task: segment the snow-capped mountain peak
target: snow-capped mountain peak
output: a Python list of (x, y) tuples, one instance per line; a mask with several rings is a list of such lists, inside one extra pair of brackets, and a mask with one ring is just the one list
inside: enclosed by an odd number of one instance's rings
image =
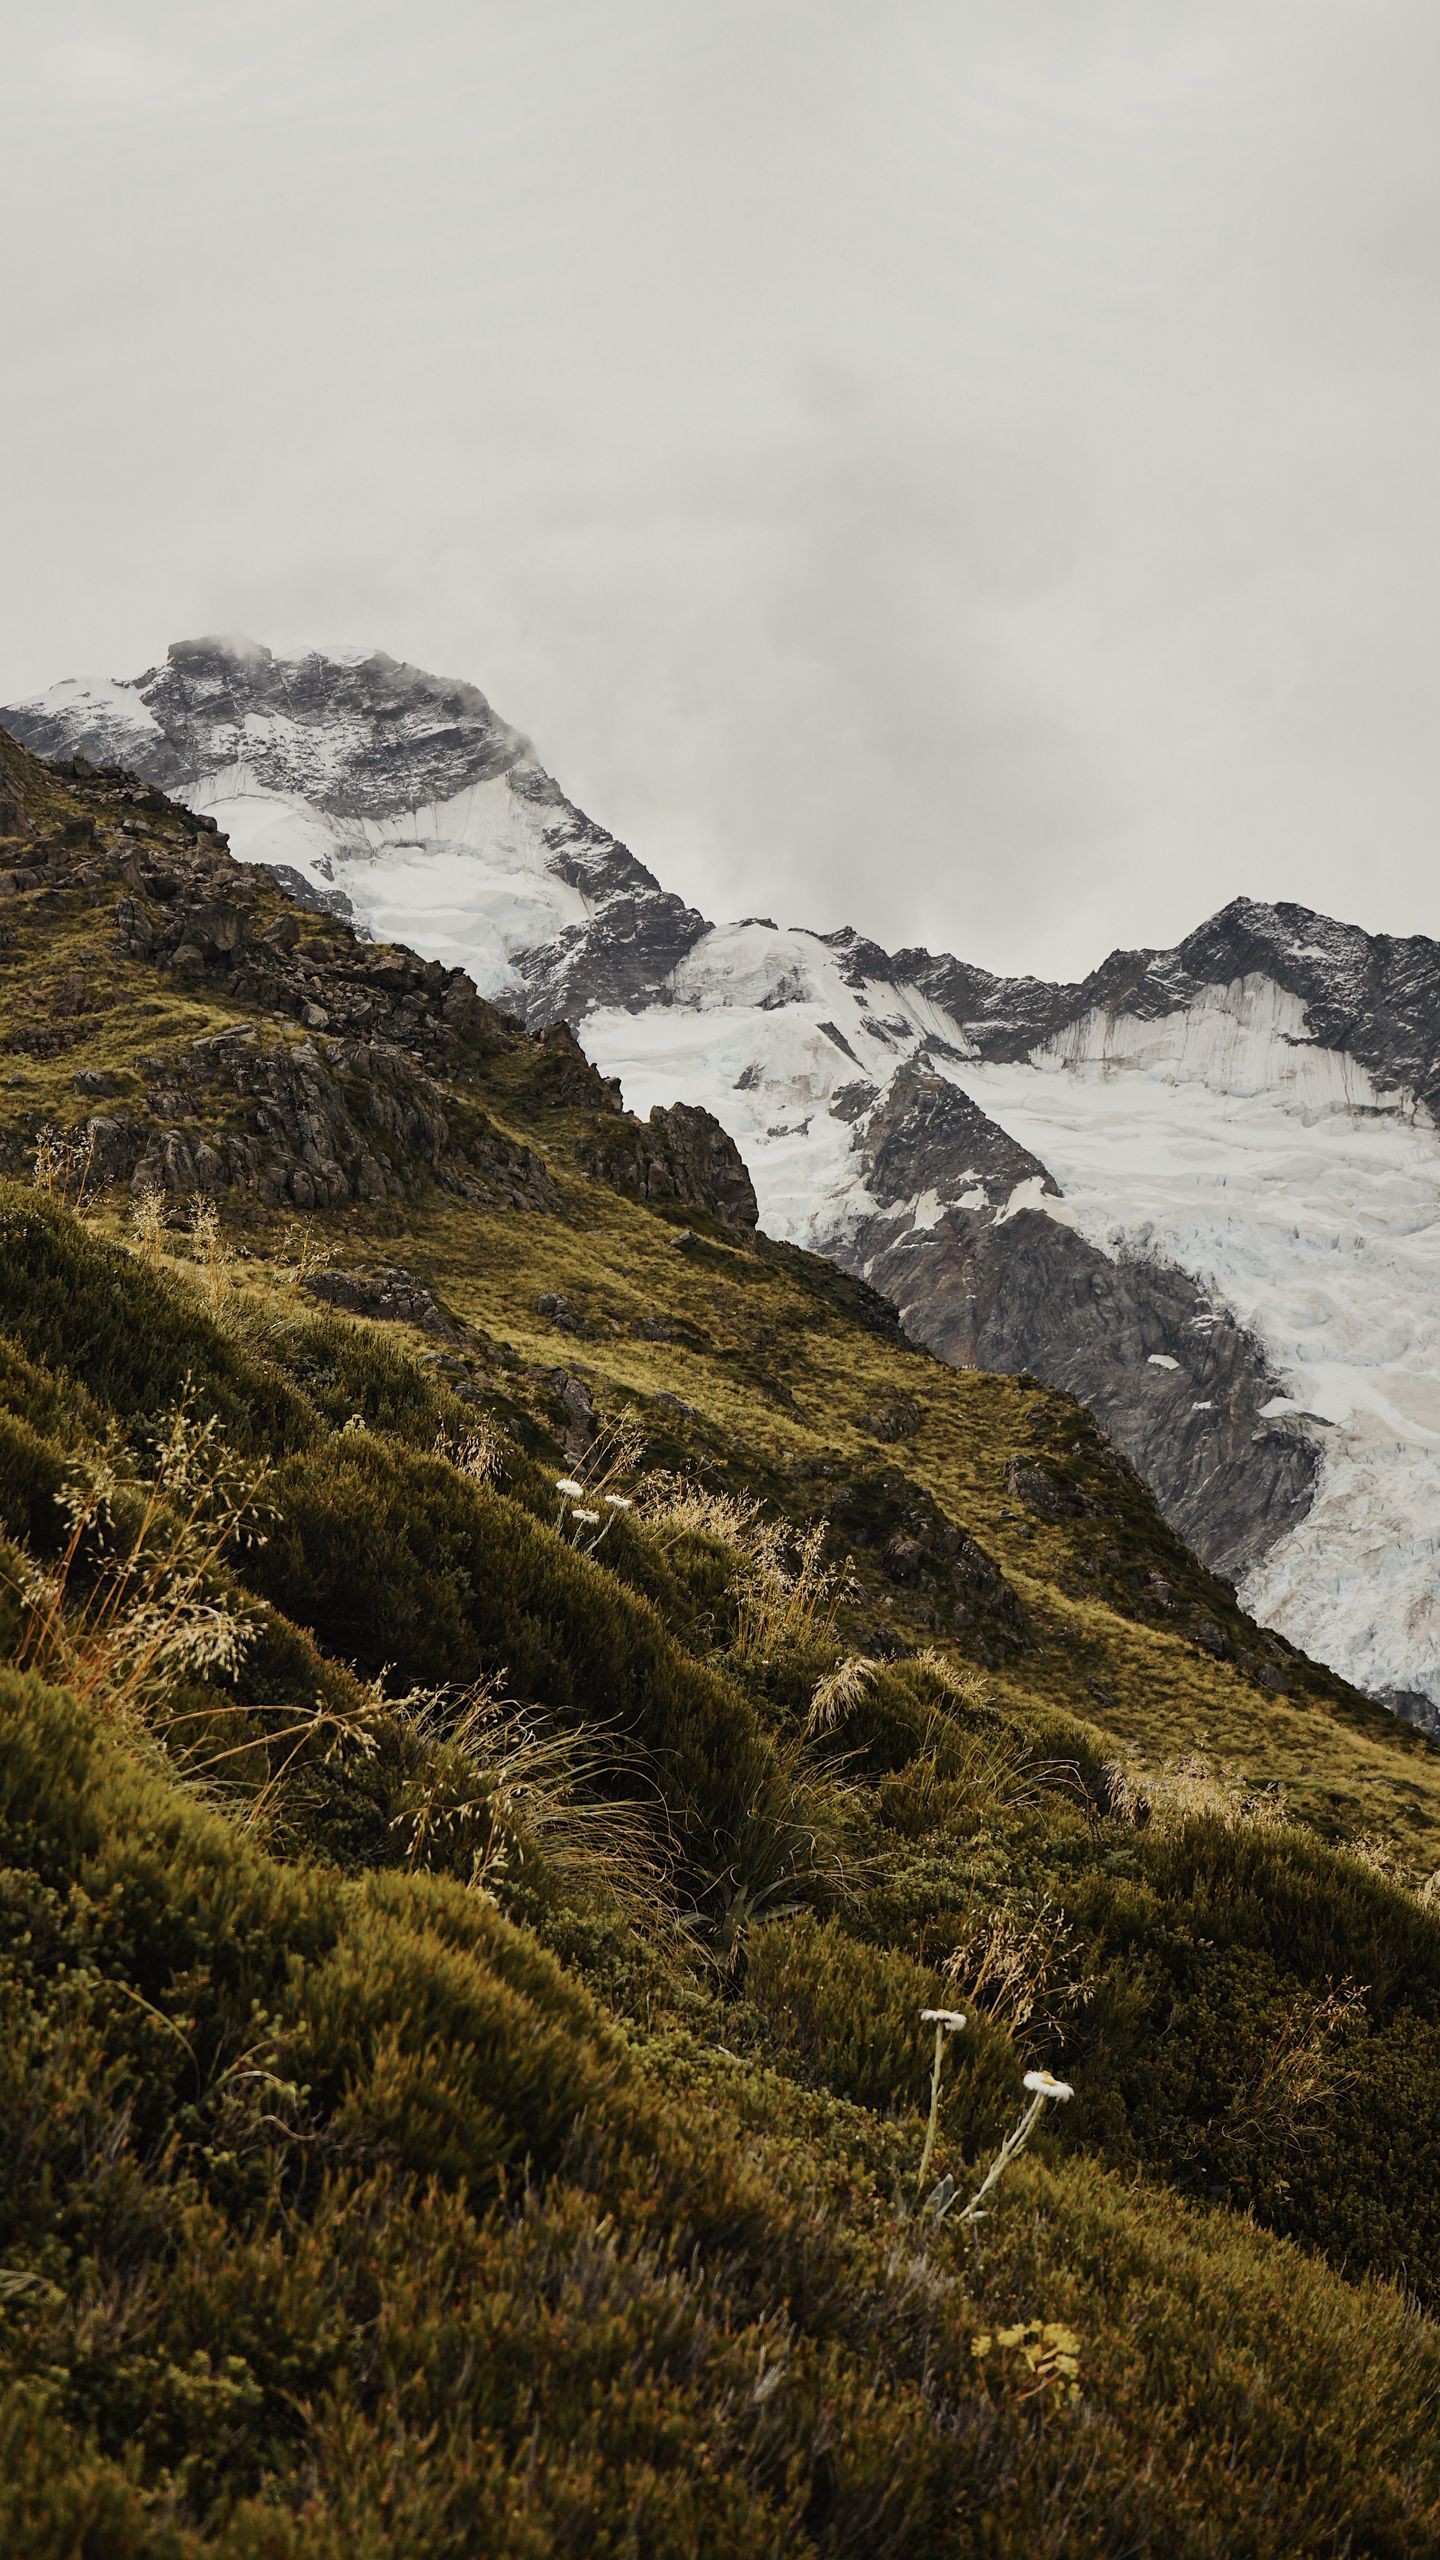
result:
[(767, 921), (709, 922), (575, 806), (481, 693), (374, 653), (280, 659), (253, 642), (184, 642), (133, 682), (66, 683), (0, 717), (40, 752), (122, 762), (216, 817), (238, 855), (286, 870), (299, 894), (348, 905), (364, 928), (471, 971), (482, 991), (544, 1023), (565, 1016), (635, 1110), (679, 1100), (708, 1106), (741, 1146), (769, 1229), (827, 1252), (894, 1298), (914, 1334), (951, 1361), (1033, 1371), (1088, 1400), (1205, 1560), (1241, 1579), (1247, 1606), (1351, 1678), (1440, 1724), (1440, 945), (1369, 933), (1294, 905), (1235, 900), (1168, 951), (1118, 951), (1074, 984), (999, 977), (957, 957)]

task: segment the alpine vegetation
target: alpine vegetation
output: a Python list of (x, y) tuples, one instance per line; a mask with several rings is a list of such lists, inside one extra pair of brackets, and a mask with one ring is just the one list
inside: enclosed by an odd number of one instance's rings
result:
[[(1031, 2102), (1004, 2143), (971, 2200), (958, 2217), (963, 2223), (980, 2220), (985, 2209), (985, 2198), (992, 2193), (1007, 2170), (1027, 2145), (1047, 2106), (1066, 2102), (1075, 2095), (1073, 2086), (1043, 2069), (1025, 2072), (1023, 2085), (1031, 2094)], [(937, 2201), (934, 2209), (940, 2216), (949, 2208), (948, 2199)]]
[[(1422, 1734), (1248, 1617), (1078, 1403), (1038, 1382), (932, 1357), (856, 1276), (763, 1230), (734, 1145), (702, 1110), (637, 1121), (559, 1018), (524, 1026), (454, 969), (356, 932), (124, 766), (45, 762), (0, 739), (0, 2550), (49, 2560), (547, 2560), (550, 2553), (748, 2560), (1113, 2560), (1440, 2560), (1439, 1762)], [(503, 802), (574, 950), (632, 877), (478, 698), (374, 661), (346, 676), (359, 767)], [(263, 685), (218, 648), (149, 691), (197, 744)], [(328, 664), (287, 674), (286, 757), (342, 680)], [(421, 799), (345, 875), (375, 890)], [(627, 960), (643, 976), (655, 912), (637, 893)]]
[[(1261, 1619), (1366, 1690), (1424, 1718), (1440, 1711), (1440, 1630), (1432, 1531), (1440, 1480), (1431, 1386), (1440, 1349), (1437, 1101), (1440, 1097), (1440, 943), (1365, 930), (1298, 906), (1238, 897), (1168, 950), (1117, 950), (1075, 984), (997, 977), (962, 954), (885, 948), (868, 934), (702, 916), (573, 803), (481, 691), (386, 657), (279, 656), (253, 642), (177, 641), (152, 668), (127, 680), (71, 678), (0, 716), (41, 752), (120, 763), (149, 783), (184, 790), (245, 863), (294, 883), (309, 915), (352, 916), (382, 943), (395, 936), (540, 1028), (567, 1023), (648, 1130), (621, 1149), (636, 1196), (676, 1198), (712, 1147), (710, 1114), (739, 1149), (710, 1194), (721, 1219), (827, 1253), (896, 1303), (912, 1336), (960, 1366), (1032, 1374), (1083, 1399), (1154, 1489), (1170, 1522)], [(1015, 1493), (1040, 1519), (1063, 1495), (1019, 1448)], [(653, 1139), (655, 1114), (683, 1133), (684, 1170)], [(91, 1186), (84, 1139), (51, 1179)], [(330, 990), (315, 972), (303, 1000), (323, 1012)], [(47, 1147), (69, 1144), (57, 1109)]]
[(923, 2191), (932, 2158), (937, 2130), (946, 2038), (964, 2030), (967, 2020), (963, 2013), (947, 2010), (923, 2009), (920, 2013), (923, 2022), (932, 2022), (935, 2028), (929, 2111), (916, 2185)]

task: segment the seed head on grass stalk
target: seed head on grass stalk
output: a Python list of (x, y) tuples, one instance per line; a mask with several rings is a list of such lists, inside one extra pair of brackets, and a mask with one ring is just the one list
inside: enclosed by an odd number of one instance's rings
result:
[(96, 1131), (88, 1125), (68, 1133), (51, 1124), (40, 1131), (33, 1155), (33, 1179), (36, 1188), (57, 1198), (79, 1217), (87, 1205), (96, 1148)]
[(17, 1659), (116, 1717), (145, 1726), (185, 1679), (233, 1676), (253, 1635), (252, 1622), (218, 1582), (217, 1566), (231, 1544), (259, 1541), (260, 1497), (267, 1471), (236, 1463), (218, 1423), (194, 1415), (187, 1395), (161, 1426), (148, 1464), (106, 1456), (65, 1487), (59, 1500), (68, 1526), (59, 1555), (50, 1565), (29, 1558), (16, 1584), (27, 1616)]

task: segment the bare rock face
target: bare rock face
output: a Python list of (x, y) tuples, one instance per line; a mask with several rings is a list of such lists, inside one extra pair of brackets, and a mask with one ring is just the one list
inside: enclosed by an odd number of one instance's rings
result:
[(445, 1167), (451, 1132), (440, 1094), (383, 1045), (263, 1038), (248, 1025), (196, 1040), (184, 1050), (146, 1061), (153, 1075), (145, 1099), (159, 1132), (133, 1170), (132, 1185), (172, 1194), (239, 1186), (270, 1202), (288, 1201), (305, 1210), (406, 1197), (420, 1171), (433, 1175)]
[(537, 1158), (494, 1131), (458, 1131), (437, 1088), (385, 1045), (288, 1038), (244, 1024), (140, 1060), (148, 1081), (140, 1107), (89, 1117), (71, 1140), (89, 1181), (101, 1186), (127, 1180), (134, 1191), (175, 1199), (240, 1189), (271, 1205), (288, 1204), (305, 1211), (406, 1199), (424, 1180), (489, 1203), (548, 1212), (559, 1204), (553, 1183)]
[(705, 1211), (723, 1225), (748, 1233), (757, 1229), (759, 1211), (753, 1184), (735, 1143), (712, 1114), (699, 1106), (654, 1106), (647, 1123), (626, 1120), (585, 1147), (587, 1167), (618, 1188), (643, 1198)]
[(1033, 1375), (1083, 1401), (1152, 1485), (1168, 1518), (1211, 1570), (1235, 1580), (1311, 1505), (1322, 1455), (1304, 1420), (1264, 1415), (1279, 1386), (1261, 1345), (1184, 1272), (1143, 1257), (1113, 1258), (1037, 1209), (998, 1216), (988, 1201), (971, 1211), (952, 1209), (917, 1239), (908, 1218), (870, 1221), (843, 1252), (896, 1302), (907, 1334), (954, 1365)]
[[(754, 1186), (735, 1143), (712, 1113), (700, 1107), (681, 1103), (652, 1108), (647, 1126), (658, 1143), (657, 1162), (674, 1184), (673, 1196), (684, 1205), (705, 1209), (723, 1224), (753, 1231), (758, 1223), (758, 1207)], [(656, 1196), (653, 1176), (649, 1196)]]
[(103, 765), (118, 757), (129, 770), (179, 796), (201, 775), (244, 763), (262, 789), (302, 798), (339, 815), (381, 815), (444, 799), (515, 764), (526, 753), (526, 741), (496, 714), (478, 687), (435, 677), (380, 652), (336, 660), (316, 651), (288, 660), (249, 640), (204, 638), (172, 644), (164, 661), (127, 686), (61, 689), (60, 696), (10, 708), (5, 726), (34, 752), (55, 757), (80, 755)]
[(623, 1107), (618, 1082), (602, 1077), (585, 1053), (568, 1022), (556, 1021), (540, 1032), (535, 1047), (544, 1064), (544, 1093), (552, 1108), (622, 1115)]
[(1034, 1179), (1043, 1192), (1059, 1197), (1059, 1188), (1041, 1162), (1003, 1130), (955, 1085), (917, 1062), (900, 1068), (866, 1123), (863, 1147), (864, 1180), (869, 1195), (889, 1209), (932, 1190), (947, 1200), (972, 1194), (977, 1204), (1002, 1209), (1018, 1185)]
[(675, 969), (708, 929), (704, 916), (672, 894), (664, 891), (646, 874), (647, 886), (627, 883), (611, 894), (595, 917), (569, 928), (547, 946), (518, 954), (516, 965), (526, 985), (525, 1018), (531, 1023), (578, 1019), (599, 1006), (618, 1006), (635, 1012), (653, 1001), (665, 1001), (664, 989)]
[(1151, 1020), (1186, 1009), (1209, 989), (1259, 974), (1273, 981), (1305, 1005), (1314, 1041), (1357, 1058), (1386, 1086), (1408, 1088), (1429, 1104), (1440, 1098), (1440, 948), (1428, 937), (1373, 935), (1290, 902), (1270, 904), (1239, 897), (1168, 951), (1115, 951), (1083, 981), (1053, 983), (1026, 977), (1002, 978), (947, 954), (912, 948), (890, 953), (848, 930), (824, 938), (856, 981), (913, 987), (945, 1012), (978, 1058), (1015, 1063), (1097, 1008)]

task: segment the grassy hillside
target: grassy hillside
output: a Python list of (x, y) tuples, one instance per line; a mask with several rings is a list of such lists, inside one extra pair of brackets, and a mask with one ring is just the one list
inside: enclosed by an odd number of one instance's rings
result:
[[(120, 776), (51, 771), (0, 738), (0, 1881), (8, 2161), (0, 2181), (0, 2549), (70, 2555), (637, 2554), (1420, 2554), (1440, 2550), (1435, 2092), (1440, 2083), (1440, 1765), (1423, 1741), (1256, 1627), (1179, 1545), (1082, 1412), (1025, 1381), (951, 1372), (906, 1345), (863, 1290), (747, 1230), (694, 1129), (633, 1124), (563, 1034), (532, 1041), (448, 976), (293, 907), (185, 815)], [(962, 2218), (1044, 2066), (1068, 2082), (974, 2220)]]

